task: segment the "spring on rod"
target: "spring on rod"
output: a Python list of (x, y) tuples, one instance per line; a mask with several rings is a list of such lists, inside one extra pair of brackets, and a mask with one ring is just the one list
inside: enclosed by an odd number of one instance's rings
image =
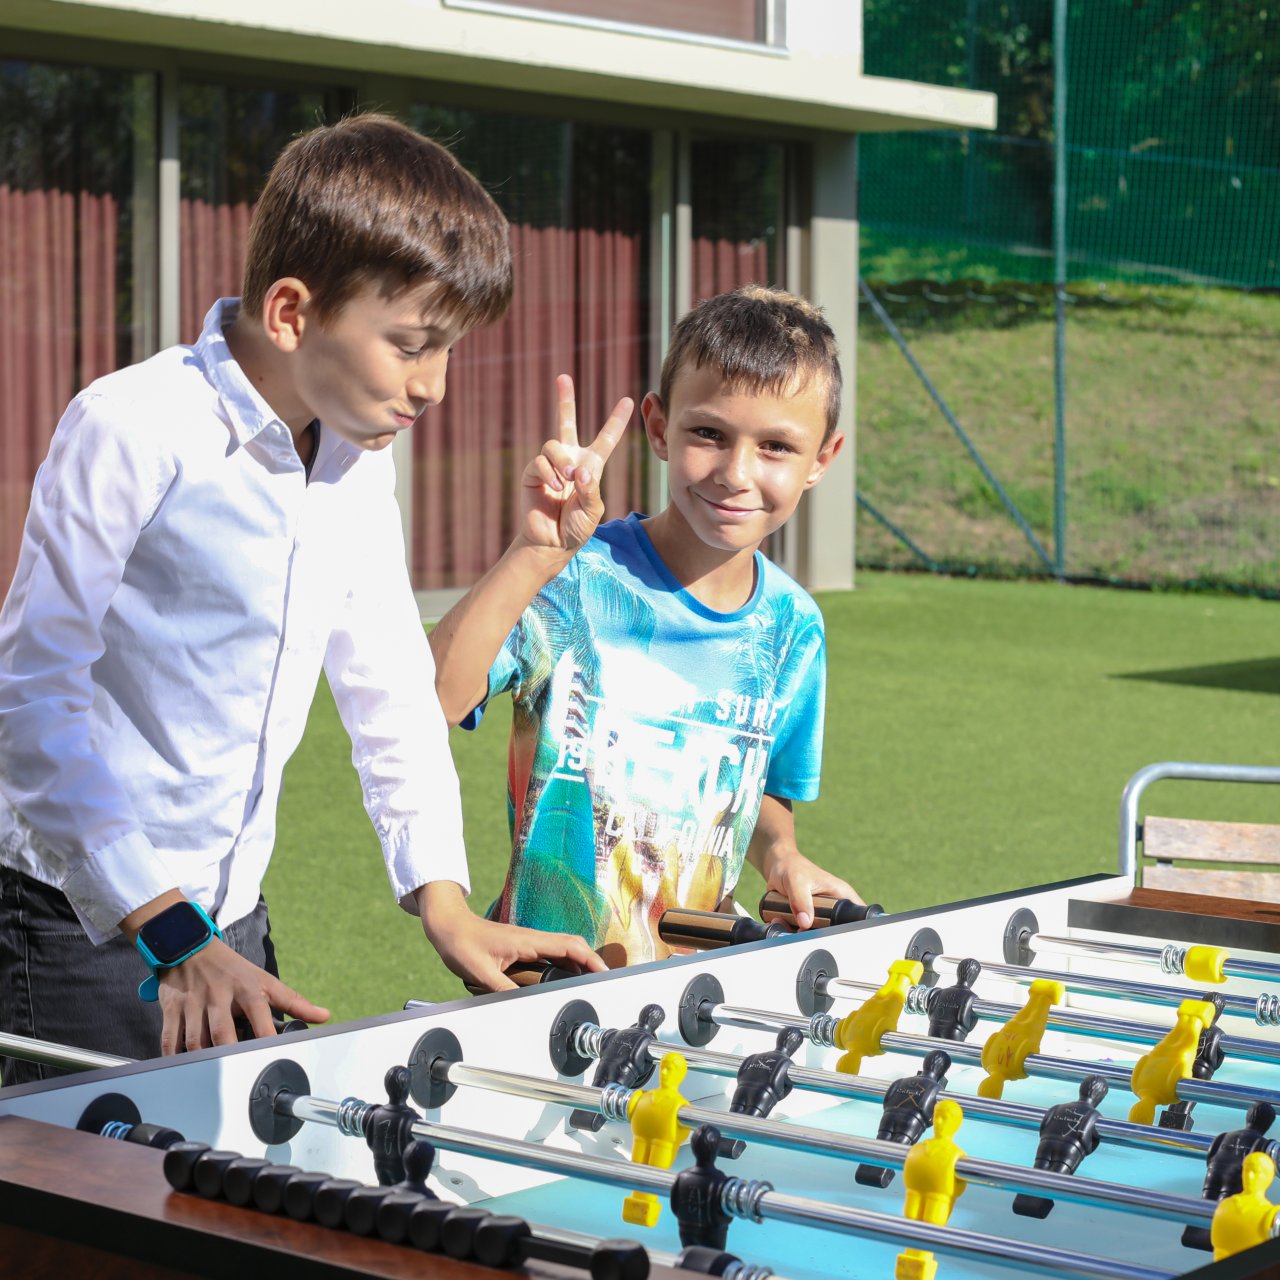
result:
[(628, 1121), (628, 1105), (633, 1091), (626, 1086), (614, 1083), (602, 1087), (600, 1098), (600, 1112), (607, 1120)]
[(1280, 994), (1269, 993), (1258, 996), (1255, 1014), (1255, 1022), (1260, 1026), (1280, 1027)]
[(571, 1049), (580, 1056), (594, 1060), (601, 1056), (606, 1029), (590, 1023), (580, 1023), (573, 1030), (571, 1041)]
[(365, 1122), (374, 1105), (355, 1097), (346, 1097), (337, 1106), (336, 1123), (340, 1132), (346, 1136), (363, 1137), (365, 1133)]
[(762, 1180), (749, 1180), (731, 1176), (721, 1187), (721, 1205), (725, 1212), (736, 1218), (747, 1219), (759, 1223), (764, 1220), (759, 1208), (762, 1197), (774, 1189), (770, 1182)]
[(836, 1034), (840, 1019), (831, 1014), (814, 1014), (810, 1021), (809, 1037), (814, 1044), (824, 1047), (837, 1047)]
[(926, 1016), (928, 1015), (928, 997), (930, 993), (930, 989), (922, 985), (914, 985), (908, 989), (904, 1006), (906, 1012)]

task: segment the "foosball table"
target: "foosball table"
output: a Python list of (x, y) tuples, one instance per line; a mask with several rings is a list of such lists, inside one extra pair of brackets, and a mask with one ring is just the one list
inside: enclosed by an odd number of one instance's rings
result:
[(1127, 877), (1099, 876), (944, 907), (794, 933), (749, 923), (745, 930), (730, 920), (688, 924), (686, 942), (711, 948), (624, 971), (570, 978), (162, 1060), (127, 1063), (0, 1091), (0, 1274), (382, 1276), (492, 1277), (497, 1269), (620, 1280), (692, 1270), (744, 1280), (846, 1276), (873, 1280), (1024, 1275), (1220, 1279), (1280, 1275), (1279, 1213), (1266, 1197), (1278, 1150), (1269, 1133), (1280, 1098), (1280, 908), (1134, 888)]

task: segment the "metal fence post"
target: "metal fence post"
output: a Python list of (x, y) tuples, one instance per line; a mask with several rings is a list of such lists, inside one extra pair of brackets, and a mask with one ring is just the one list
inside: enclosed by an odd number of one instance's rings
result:
[(1066, 214), (1067, 163), (1066, 144), (1067, 110), (1067, 0), (1054, 0), (1054, 139), (1055, 163), (1053, 226), (1054, 232), (1054, 259), (1055, 335), (1054, 368), (1055, 425), (1054, 448), (1054, 572), (1060, 578), (1064, 576), (1066, 547), (1066, 353), (1065, 340), (1067, 275)]

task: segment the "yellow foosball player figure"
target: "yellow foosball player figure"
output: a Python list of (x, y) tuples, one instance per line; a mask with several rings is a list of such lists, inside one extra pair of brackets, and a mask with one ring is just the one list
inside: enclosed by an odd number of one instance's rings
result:
[(1153, 1124), (1156, 1106), (1170, 1104), (1177, 1101), (1177, 1083), (1191, 1075), (1201, 1033), (1215, 1021), (1216, 1010), (1212, 1002), (1190, 999), (1179, 1004), (1176, 1023), (1160, 1042), (1138, 1060), (1131, 1077), (1131, 1086), (1138, 1099), (1129, 1112), (1129, 1120), (1134, 1123)]
[(1065, 999), (1065, 987), (1062, 982), (1049, 979), (1036, 979), (1029, 987), (1026, 1004), (1003, 1026), (991, 1035), (983, 1045), (981, 1062), (988, 1074), (978, 1086), (979, 1096), (990, 1098), (1001, 1098), (1005, 1082), (1026, 1078), (1025, 1060), (1029, 1055), (1038, 1053), (1051, 1007)]
[(1266, 1192), (1274, 1179), (1276, 1170), (1273, 1160), (1264, 1152), (1259, 1151), (1246, 1156), (1242, 1171), (1243, 1190), (1220, 1201), (1212, 1219), (1211, 1238), (1215, 1261), (1219, 1261), (1263, 1242), (1277, 1234), (1280, 1224), (1280, 1207), (1266, 1199)]
[(835, 1035), (836, 1044), (846, 1052), (837, 1062), (837, 1071), (849, 1074), (858, 1074), (863, 1057), (882, 1054), (880, 1043), (882, 1035), (896, 1029), (910, 988), (921, 981), (924, 966), (918, 961), (901, 959), (891, 963), (887, 980), (880, 989), (838, 1023)]
[[(955, 1202), (964, 1191), (966, 1183), (955, 1175), (956, 1163), (966, 1155), (954, 1140), (963, 1119), (962, 1109), (954, 1100), (943, 1098), (936, 1103), (933, 1119), (934, 1136), (919, 1143), (911, 1149), (904, 1163), (903, 1176), (906, 1189), (904, 1217), (940, 1226), (946, 1224)], [(897, 1256), (894, 1280), (933, 1280), (938, 1266), (931, 1251), (907, 1249)]]
[[(686, 1103), (678, 1089), (687, 1072), (686, 1059), (678, 1053), (668, 1053), (662, 1058), (659, 1070), (659, 1087), (652, 1090), (637, 1090), (631, 1096), (628, 1106), (628, 1114), (633, 1136), (632, 1162), (666, 1169), (671, 1167), (678, 1149), (692, 1130), (678, 1121), (678, 1112)], [(662, 1208), (658, 1198), (650, 1193), (636, 1191), (629, 1194), (624, 1203), (622, 1216), (627, 1223), (649, 1227), (656, 1225)]]

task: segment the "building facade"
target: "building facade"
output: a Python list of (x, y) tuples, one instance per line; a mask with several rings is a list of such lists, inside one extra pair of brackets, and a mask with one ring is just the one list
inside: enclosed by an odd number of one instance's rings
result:
[[(823, 305), (840, 338), (848, 375), (843, 424), (852, 444), (857, 262), (856, 144), (859, 133), (929, 127), (990, 128), (995, 114), (992, 96), (861, 75), (859, 0), (543, 0), (520, 5), (484, 0), (5, 0), (0, 20), (0, 577), (11, 575), (32, 478), (67, 399), (94, 377), (195, 336), (213, 299), (238, 292), (251, 207), (275, 153), (293, 134), (356, 109), (385, 109), (447, 144), (490, 188), (511, 221), (516, 265), (515, 304), (502, 324), (467, 338), (452, 359), (447, 400), (398, 445), (399, 494), (413, 578), (428, 611), (496, 560), (511, 535), (515, 478), (553, 423), (555, 374), (574, 373), (583, 424), (593, 431), (619, 394), (639, 396), (655, 382), (670, 322), (699, 297), (751, 280), (788, 286)], [(855, 449), (847, 448), (772, 553), (814, 590), (851, 585)], [(605, 474), (610, 515), (660, 502), (663, 479), (635, 430)]]

